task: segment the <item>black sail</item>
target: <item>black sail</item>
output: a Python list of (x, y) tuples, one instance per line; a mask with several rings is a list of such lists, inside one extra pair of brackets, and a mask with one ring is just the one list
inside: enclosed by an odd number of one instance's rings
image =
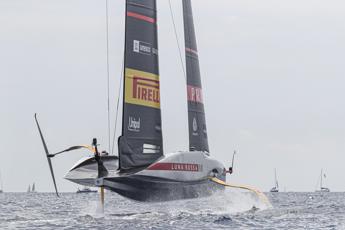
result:
[(118, 142), (120, 163), (119, 166), (122, 170), (146, 166), (152, 163), (163, 155), (163, 149), (161, 125), (160, 96), (157, 31), (156, 0), (126, 0), (126, 20), (125, 43), (124, 82), (124, 91), (122, 127), (122, 136), (120, 136)]
[(205, 118), (204, 105), (202, 93), (202, 86), (201, 82), (197, 46), (194, 25), (192, 11), (191, 0), (182, 0), (183, 8), (184, 27), (185, 45), (186, 68), (187, 80), (188, 113), (189, 133), (189, 146), (190, 150), (194, 150), (210, 152), (209, 151), (207, 133)]

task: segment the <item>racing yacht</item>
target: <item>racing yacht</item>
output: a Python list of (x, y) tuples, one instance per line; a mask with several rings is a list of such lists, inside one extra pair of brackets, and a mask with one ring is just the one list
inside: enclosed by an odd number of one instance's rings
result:
[[(159, 58), (157, 31), (157, 9), (155, 0), (126, 0), (125, 25), (125, 42), (123, 84), (122, 134), (118, 139), (118, 156), (110, 155), (102, 155), (97, 148), (97, 140), (93, 139), (92, 146), (87, 147), (93, 151), (94, 155), (83, 159), (76, 163), (66, 175), (65, 179), (81, 185), (93, 187), (98, 186), (117, 193), (128, 198), (139, 201), (163, 201), (193, 198), (212, 195), (215, 191), (224, 190), (224, 186), (213, 182), (212, 177), (225, 182), (227, 171), (222, 163), (210, 156), (205, 118), (204, 104), (199, 65), (199, 58), (194, 28), (191, 0), (182, 0), (183, 10), (186, 66), (186, 81), (188, 112), (189, 140), (189, 150), (169, 153), (164, 153), (163, 149), (162, 126), (160, 100)], [(50, 158), (56, 155), (48, 153), (40, 128), (39, 128), (42, 140), (44, 144), (56, 189), (55, 180), (51, 164)]]

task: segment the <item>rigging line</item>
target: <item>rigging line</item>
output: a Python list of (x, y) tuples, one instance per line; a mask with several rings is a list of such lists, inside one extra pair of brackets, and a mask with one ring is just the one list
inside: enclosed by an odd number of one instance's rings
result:
[[(119, 110), (119, 106), (120, 102), (121, 92), (123, 77), (120, 77), (120, 82), (118, 91), (117, 104), (116, 108), (115, 125), (114, 129), (112, 145), (111, 154), (114, 154), (115, 139), (116, 137), (117, 123)], [(124, 70), (124, 57), (122, 60), (122, 67), (120, 76), (121, 76)]]
[(320, 178), (318, 176), (317, 182), (315, 186), (315, 191), (318, 190), (319, 187), (318, 187), (320, 183), (318, 182), (320, 182)]
[(111, 141), (110, 132), (110, 80), (109, 61), (109, 25), (108, 6), (108, 0), (106, 0), (106, 55), (107, 73), (107, 106), (108, 124), (108, 152), (110, 152), (110, 139)]
[(178, 38), (177, 29), (176, 31), (176, 26), (173, 13), (172, 8), (171, 2), (172, 1), (168, 0), (169, 4), (170, 12), (172, 20), (175, 36), (176, 41), (178, 48), (181, 64), (181, 65), (185, 79), (187, 78), (186, 75), (185, 68), (182, 56), (182, 54)]

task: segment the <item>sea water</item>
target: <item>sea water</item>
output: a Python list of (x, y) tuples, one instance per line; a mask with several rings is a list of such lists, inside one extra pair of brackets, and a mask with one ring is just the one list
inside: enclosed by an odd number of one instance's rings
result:
[(252, 193), (227, 190), (223, 193), (216, 194), (211, 197), (187, 200), (155, 203), (145, 203), (128, 200), (112, 192), (106, 192), (106, 200), (103, 214), (100, 210), (98, 193), (88, 194), (62, 193), (59, 199), (52, 193), (6, 193), (0, 194), (0, 229), (124, 229), (128, 230), (133, 229), (345, 229), (345, 193), (277, 193), (267, 194), (272, 206), (268, 205)]

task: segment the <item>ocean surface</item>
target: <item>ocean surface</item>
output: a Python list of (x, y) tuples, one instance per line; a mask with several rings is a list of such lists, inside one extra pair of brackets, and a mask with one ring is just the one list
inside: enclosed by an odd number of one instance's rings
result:
[(211, 197), (158, 203), (142, 203), (129, 200), (111, 192), (106, 192), (106, 202), (103, 214), (99, 205), (99, 197), (97, 193), (91, 194), (62, 193), (59, 199), (52, 193), (6, 193), (0, 194), (0, 229), (124, 229), (128, 230), (133, 229), (345, 229), (345, 193), (284, 193), (266, 194), (270, 201), (272, 206), (266, 204), (258, 199), (256, 195), (248, 192), (242, 192), (230, 190), (217, 194)]

